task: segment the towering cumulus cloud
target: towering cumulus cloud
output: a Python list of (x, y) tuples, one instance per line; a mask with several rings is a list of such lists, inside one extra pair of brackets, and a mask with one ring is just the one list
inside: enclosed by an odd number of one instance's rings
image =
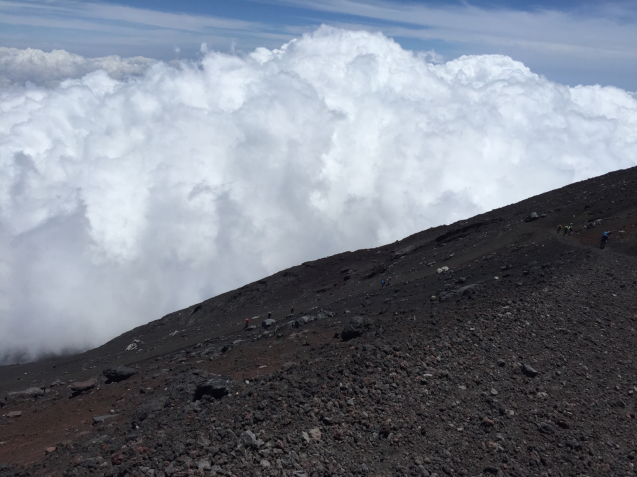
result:
[[(243, 57), (208, 52), (199, 62), (154, 63), (135, 77), (99, 70), (50, 86), (10, 84), (0, 94), (0, 350), (25, 351), (24, 359), (42, 353), (97, 345), (131, 327), (297, 263), (342, 251), (387, 243), (433, 225), (450, 222), (591, 176), (637, 164), (637, 100), (634, 94), (610, 87), (580, 86), (573, 88), (550, 82), (509, 57), (497, 56), (464, 57), (436, 66), (380, 34), (324, 28), (273, 51), (259, 49)], [(42, 78), (58, 78), (58, 71), (35, 71)]]

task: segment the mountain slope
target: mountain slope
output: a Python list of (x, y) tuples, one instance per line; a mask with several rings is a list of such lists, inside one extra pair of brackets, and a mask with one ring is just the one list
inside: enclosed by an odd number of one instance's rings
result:
[[(82, 475), (184, 475), (195, 470), (206, 475), (452, 475), (504, 474), (625, 475), (632, 471), (637, 442), (634, 431), (637, 294), (637, 167), (568, 186), (452, 225), (433, 228), (380, 248), (348, 252), (294, 267), (144, 325), (82, 355), (1, 368), (0, 386), (4, 393), (41, 385), (47, 392), (37, 397), (10, 397), (1, 412), (22, 411), (21, 417), (3, 419), (0, 428), (0, 462), (7, 460), (22, 473)], [(103, 369), (120, 364), (132, 365), (139, 374), (119, 383), (103, 383), (69, 400), (68, 382), (99, 377)], [(203, 383), (217, 375), (227, 375), (234, 380), (231, 394), (220, 398)], [(341, 333), (352, 317), (357, 315), (362, 335), (345, 342)], [(611, 239), (604, 251), (597, 247), (601, 231), (611, 230)], [(94, 425), (92, 418), (113, 410), (119, 417)], [(573, 234), (556, 234), (557, 225), (573, 224)], [(277, 323), (266, 329), (261, 326), (269, 310)], [(245, 318), (254, 318), (255, 329), (243, 330)], [(524, 221), (533, 212), (540, 214), (538, 220)], [(49, 386), (58, 378), (65, 385)], [(46, 447), (56, 447), (45, 458)]]

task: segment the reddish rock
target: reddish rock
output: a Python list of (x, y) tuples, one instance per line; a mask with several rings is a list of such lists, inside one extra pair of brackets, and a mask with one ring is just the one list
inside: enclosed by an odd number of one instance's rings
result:
[(136, 448), (141, 455), (148, 455), (152, 452), (151, 451), (148, 447), (140, 446)]
[(73, 396), (77, 396), (78, 395), (86, 392), (92, 389), (96, 386), (97, 382), (95, 379), (88, 379), (90, 380), (79, 382), (73, 382), (70, 388)]
[(116, 453), (111, 456), (111, 463), (114, 465), (119, 465), (121, 464), (123, 459), (121, 455), (122, 454)]

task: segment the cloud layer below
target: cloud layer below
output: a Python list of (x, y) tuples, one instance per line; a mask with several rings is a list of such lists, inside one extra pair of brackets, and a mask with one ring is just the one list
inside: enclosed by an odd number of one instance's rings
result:
[[(173, 64), (120, 60), (105, 65), (85, 59), (79, 75), (29, 53), (34, 60), (28, 73), (33, 84), (16, 87), (17, 76), (0, 93), (0, 349), (24, 352), (22, 360), (42, 353), (96, 346), (130, 328), (297, 263), (346, 250), (380, 245), (440, 223), (450, 223), (575, 181), (637, 164), (637, 100), (634, 94), (613, 87), (583, 86), (572, 88), (548, 81), (506, 56), (467, 56), (442, 64), (432, 64), (380, 34), (324, 28), (275, 50), (258, 49), (244, 57), (209, 52), (197, 62)], [(75, 77), (57, 84), (64, 74)]]

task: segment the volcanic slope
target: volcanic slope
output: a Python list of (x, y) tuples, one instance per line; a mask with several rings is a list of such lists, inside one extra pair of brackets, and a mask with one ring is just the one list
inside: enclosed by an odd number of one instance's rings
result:
[[(388, 476), (425, 475), (633, 475), (637, 442), (636, 412), (637, 236), (637, 167), (574, 184), (452, 225), (433, 228), (381, 248), (348, 252), (297, 266), (149, 323), (81, 355), (0, 368), (0, 388), (6, 395), (0, 427), (0, 475), (180, 475), (293, 476), (360, 475)], [(102, 370), (128, 364), (119, 382), (106, 383)], [(599, 249), (599, 237), (605, 229), (612, 233), (606, 249)], [(573, 223), (573, 234), (556, 233), (557, 226)], [(255, 327), (243, 330), (245, 318)], [(269, 310), (276, 323), (265, 321)]]

